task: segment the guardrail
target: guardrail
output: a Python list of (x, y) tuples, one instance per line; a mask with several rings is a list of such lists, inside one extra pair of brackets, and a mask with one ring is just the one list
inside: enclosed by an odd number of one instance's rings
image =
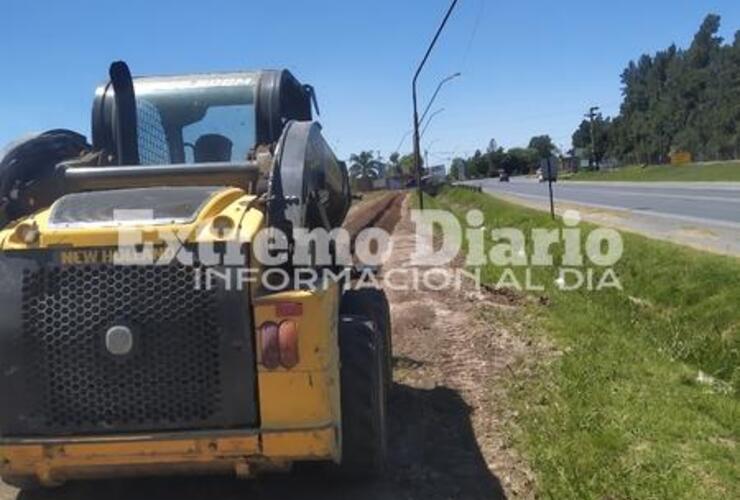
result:
[(455, 184), (452, 186), (456, 187), (461, 188), (479, 193), (483, 192), (481, 186), (470, 185), (466, 184)]

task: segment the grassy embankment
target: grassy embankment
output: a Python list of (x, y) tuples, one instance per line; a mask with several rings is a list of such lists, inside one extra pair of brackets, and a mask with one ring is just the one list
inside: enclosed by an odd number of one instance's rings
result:
[(637, 166), (630, 166), (607, 171), (600, 171), (594, 172), (582, 171), (567, 178), (570, 180), (579, 181), (636, 181), (655, 182), (659, 181), (670, 182), (695, 182), (699, 181), (714, 182), (740, 182), (740, 161), (735, 162), (699, 163), (681, 166), (661, 165), (643, 167)]
[[(526, 314), (533, 335), (544, 335), (564, 353), (555, 362), (544, 364), (533, 380), (510, 382), (510, 404), (516, 405), (520, 420), (513, 438), (531, 459), (544, 498), (740, 498), (738, 436), (740, 432), (740, 367), (740, 260), (712, 255), (630, 234), (624, 234), (624, 256), (615, 267), (624, 290), (562, 292), (555, 286), (556, 269), (535, 267), (532, 281), (546, 285), (546, 301), (533, 301)], [(526, 232), (535, 227), (551, 228), (562, 227), (561, 221), (554, 222), (545, 214), (462, 189), (450, 189), (429, 202), (432, 206), (451, 209), (459, 217), (472, 207), (484, 211), (487, 227), (517, 227)], [(488, 283), (497, 283), (503, 270), (490, 264), (483, 269), (483, 280)], [(556, 266), (563, 253), (553, 247)], [(524, 283), (524, 270), (516, 270), (520, 283)], [(585, 234), (595, 226), (583, 224)]]

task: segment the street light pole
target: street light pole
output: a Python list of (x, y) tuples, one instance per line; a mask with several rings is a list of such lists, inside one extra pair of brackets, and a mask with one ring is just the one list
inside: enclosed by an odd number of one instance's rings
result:
[(459, 0), (453, 0), (453, 1), (426, 52), (424, 57), (416, 71), (412, 83), (412, 88), (414, 115), (414, 158), (416, 174), (417, 187), (419, 199), (420, 209), (423, 210), (423, 196), (421, 188), (421, 169), (420, 146), (419, 124), (417, 86), (418, 78), (450, 17)]
[[(420, 134), (420, 139), (424, 136), (429, 126), (434, 118), (438, 115), (445, 111), (445, 108), (440, 108), (430, 115), (425, 125), (424, 125)], [(423, 123), (423, 119), (422, 117), (422, 121)]]
[[(428, 103), (422, 115), (419, 120), (421, 124), (423, 123), (431, 107), (443, 86), (450, 81), (462, 75), (463, 73), (457, 72), (441, 80), (439, 84), (432, 97)], [(403, 144), (407, 138), (412, 132), (411, 128), (403, 135), (397, 147), (394, 151), (399, 152)], [(423, 137), (423, 131), (422, 134)]]
[(591, 160), (593, 165), (598, 169), (599, 165), (597, 159), (595, 141), (595, 124), (596, 112), (600, 109), (597, 105), (589, 109), (589, 113), (585, 116), (590, 119), (590, 128), (591, 150)]
[[(425, 146), (424, 151), (424, 162), (427, 167), (429, 167), (429, 152), (432, 146), (438, 142), (440, 142), (438, 138), (431, 141)], [(422, 131), (422, 135), (423, 137), (423, 133)]]
[(444, 85), (452, 80), (461, 76), (460, 72), (451, 75), (441, 80), (436, 89), (434, 93), (420, 119), (420, 122), (424, 123), (423, 122), (429, 111), (432, 105), (436, 99), (441, 89)]

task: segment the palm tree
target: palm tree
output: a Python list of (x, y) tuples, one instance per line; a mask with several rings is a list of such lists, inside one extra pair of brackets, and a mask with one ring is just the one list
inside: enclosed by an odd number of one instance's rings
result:
[(381, 162), (375, 159), (373, 153), (369, 151), (363, 151), (358, 154), (352, 154), (350, 157), (350, 161), (351, 165), (349, 169), (350, 175), (355, 178), (365, 178), (376, 179), (380, 177), (383, 170), (383, 166)]
[(389, 166), (388, 170), (390, 175), (393, 176), (399, 177), (403, 175), (403, 172), (400, 160), (400, 154), (397, 152), (395, 152), (390, 155), (389, 160)]

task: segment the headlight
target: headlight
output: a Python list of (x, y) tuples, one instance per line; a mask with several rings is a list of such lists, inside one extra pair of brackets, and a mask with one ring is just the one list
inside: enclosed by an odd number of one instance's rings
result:
[(34, 222), (32, 223), (23, 223), (18, 226), (15, 231), (16, 238), (28, 245), (31, 245), (37, 243), (40, 237), (40, 232), (36, 223)]

